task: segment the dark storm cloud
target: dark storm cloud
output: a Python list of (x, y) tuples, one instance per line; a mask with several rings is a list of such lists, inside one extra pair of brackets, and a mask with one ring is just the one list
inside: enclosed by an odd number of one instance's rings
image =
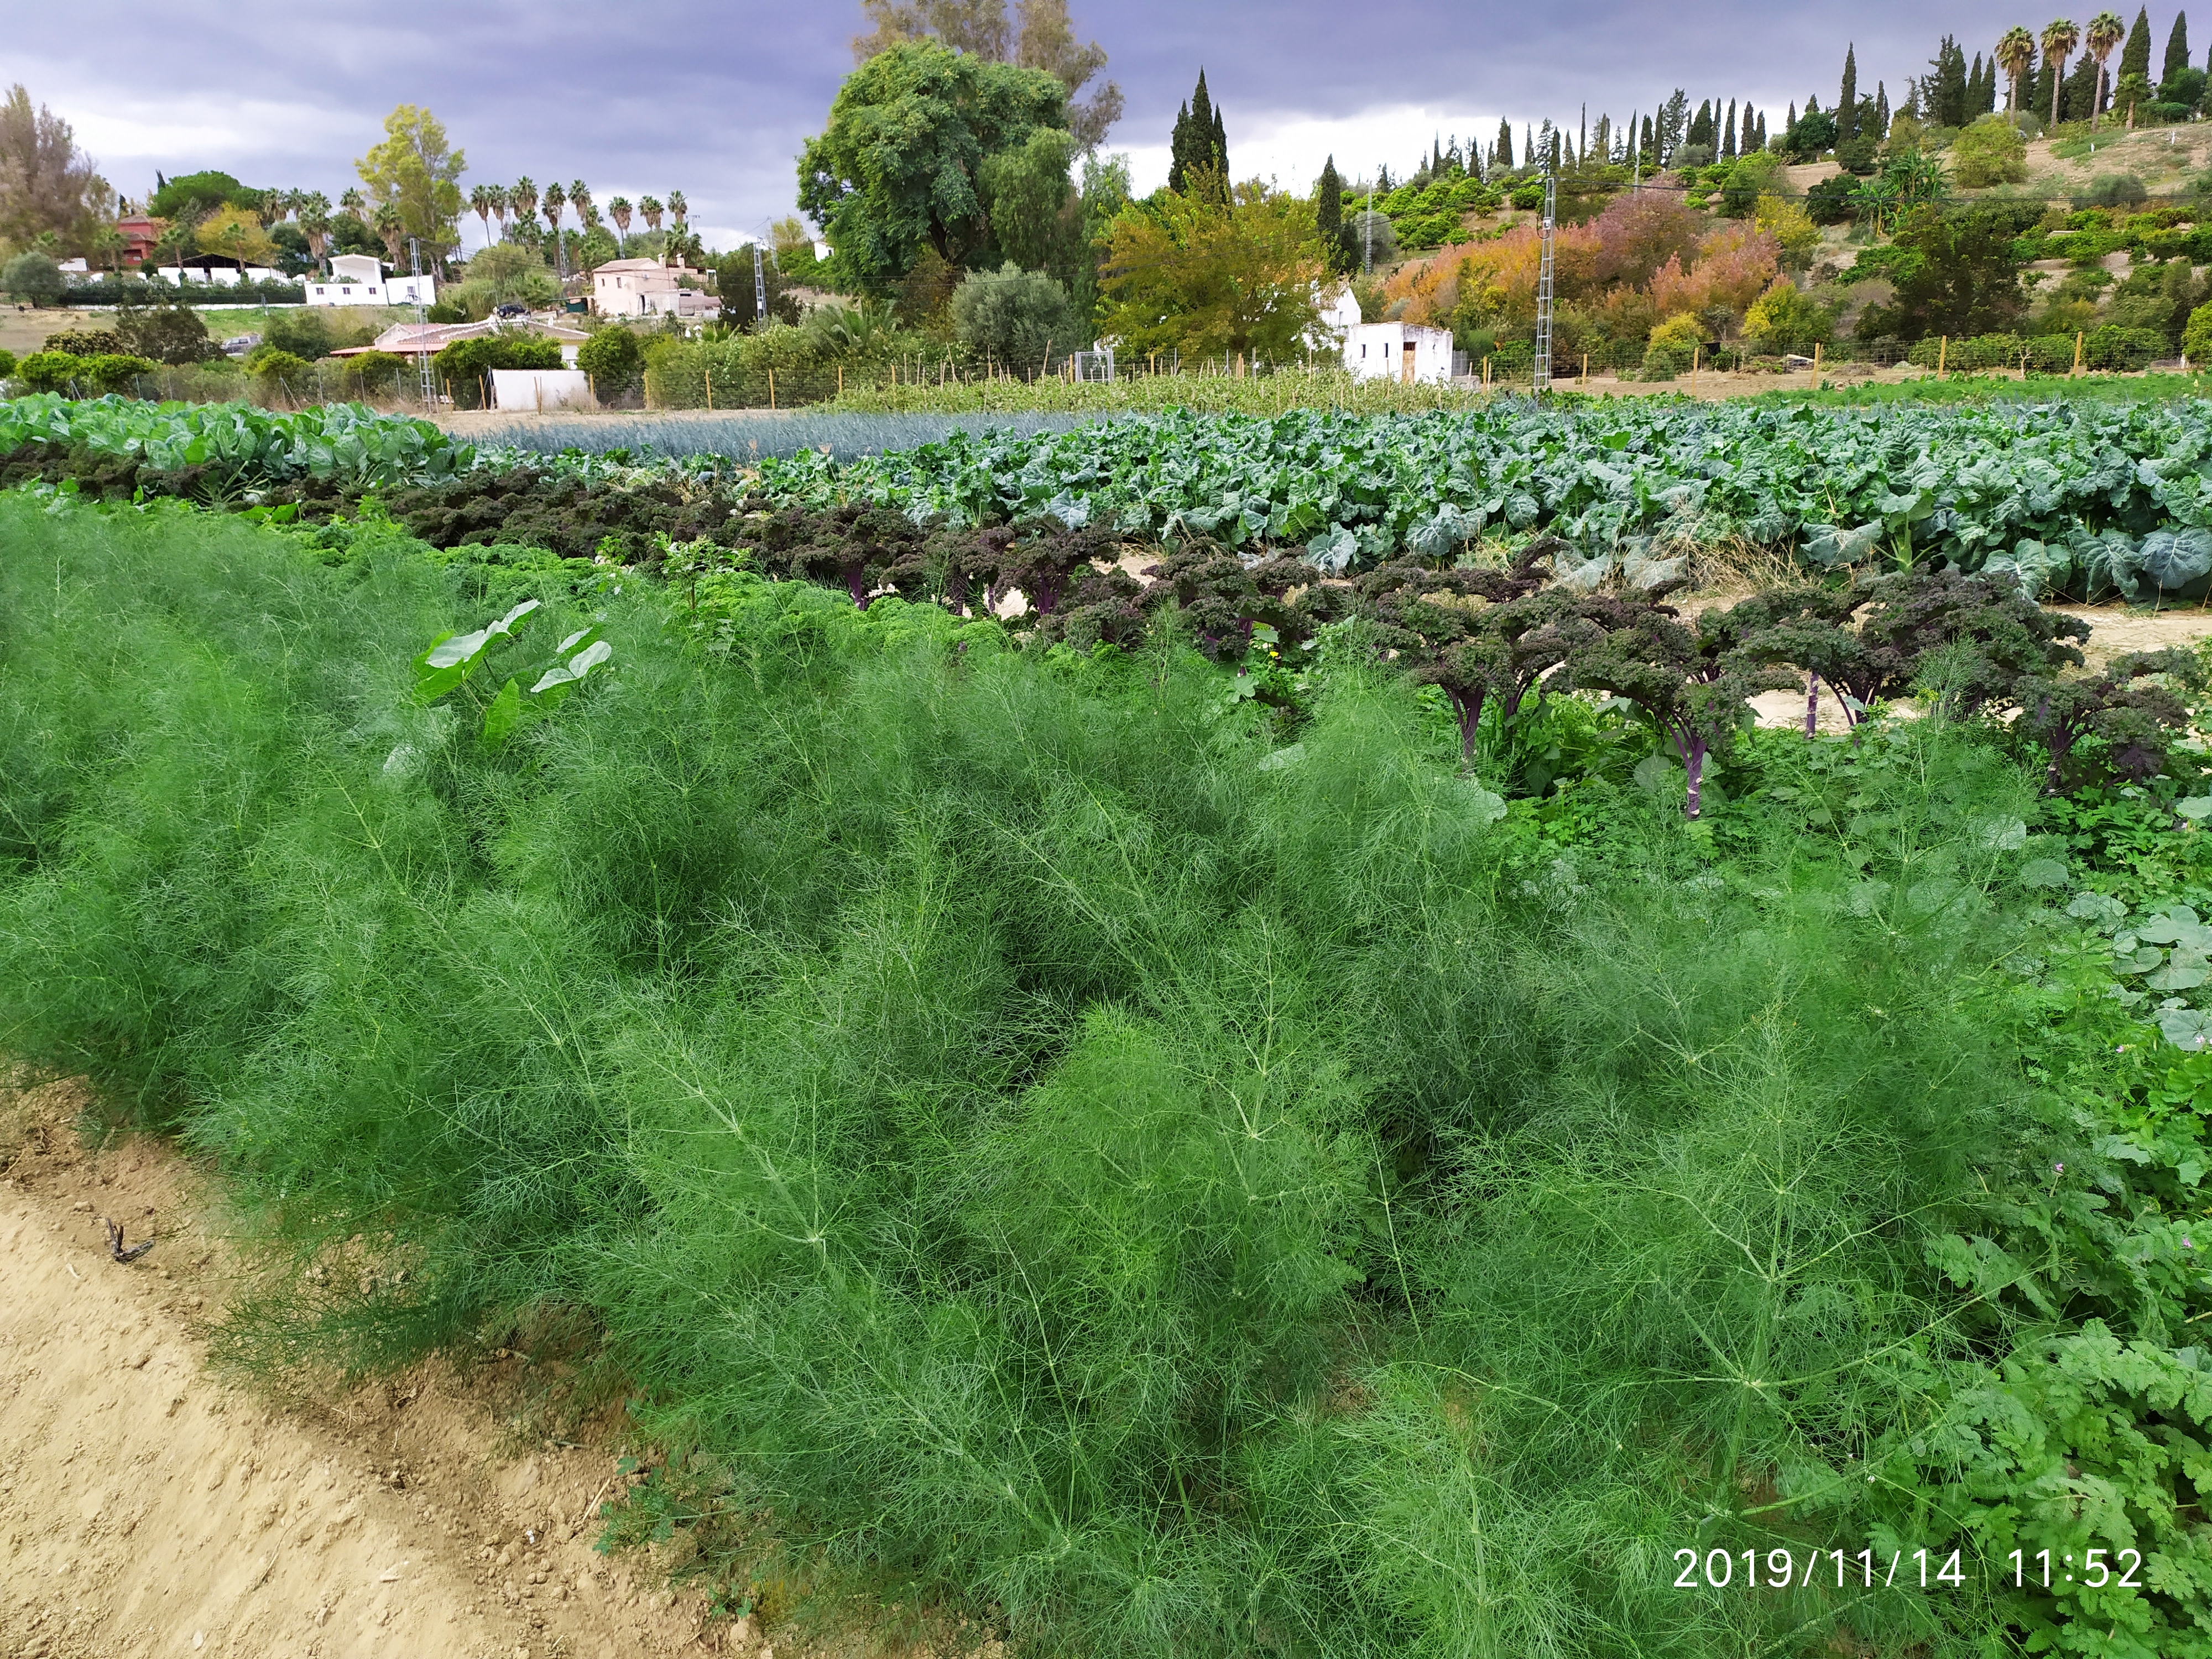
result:
[[(341, 191), (394, 103), (428, 104), (467, 154), (471, 179), (586, 179), (599, 198), (683, 189), (711, 240), (729, 240), (792, 209), (798, 149), (819, 125), (849, 60), (857, 3), (798, 7), (648, 0), (623, 7), (500, 3), (350, 11), (293, 0), (245, 0), (193, 9), (77, 0), (73, 4), (15, 7), (0, 79), (18, 80), (71, 121), (119, 191), (138, 196), (163, 172), (220, 166), (252, 182)], [(1351, 174), (1382, 161), (1402, 170), (1439, 131), (1493, 136), (1501, 115), (1521, 123), (1648, 109), (1677, 84), (1698, 98), (1754, 99), (1776, 112), (1813, 94), (1832, 103), (1847, 38), (1856, 41), (1863, 88), (1886, 80), (1894, 101), (1948, 30), (1973, 54), (2018, 18), (1997, 5), (1790, 8), (1747, 3), (1469, 8), (1389, 0), (1201, 4), (1076, 0), (1077, 28), (1108, 48), (1128, 107), (1108, 148), (1132, 152), (1140, 187), (1164, 173), (1167, 131), (1201, 63), (1225, 114), (1236, 167), (1304, 185), (1327, 151)], [(2172, 14), (2152, 20), (2160, 52)]]

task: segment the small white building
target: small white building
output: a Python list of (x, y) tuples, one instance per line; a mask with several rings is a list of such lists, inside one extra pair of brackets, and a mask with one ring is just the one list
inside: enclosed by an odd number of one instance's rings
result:
[(684, 267), (669, 267), (655, 258), (617, 258), (593, 269), (591, 305), (596, 314), (610, 317), (702, 316), (719, 310), (719, 301), (695, 288), (684, 288), (682, 279), (696, 275)]
[(312, 307), (374, 306), (388, 307), (434, 304), (436, 297), (436, 280), (432, 275), (394, 275), (386, 279), (382, 261), (368, 254), (341, 254), (331, 258), (330, 278), (305, 283), (306, 303)]
[(1344, 335), (1343, 358), (1346, 366), (1357, 379), (1389, 379), (1408, 383), (1448, 383), (1453, 374), (1453, 341), (1448, 329), (1392, 321), (1352, 324)]
[(597, 406), (587, 375), (579, 369), (567, 368), (560, 370), (491, 370), (489, 374), (492, 406), (503, 410), (528, 410), (537, 412), (563, 407), (589, 408)]

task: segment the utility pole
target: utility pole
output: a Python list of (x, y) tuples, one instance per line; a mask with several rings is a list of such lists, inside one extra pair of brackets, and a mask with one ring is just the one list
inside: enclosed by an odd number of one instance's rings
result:
[(1371, 275), (1373, 234), (1373, 187), (1371, 183), (1363, 221), (1364, 238), (1364, 273)]
[(1556, 162), (1547, 167), (1544, 182), (1543, 216), (1540, 236), (1540, 260), (1537, 296), (1537, 327), (1532, 391), (1539, 396), (1550, 389), (1552, 376), (1553, 313), (1554, 278), (1553, 255), (1556, 210)]
[(1628, 132), (1634, 168), (1632, 191), (1640, 191), (1640, 129), (1638, 112), (1632, 110)]
[(764, 321), (768, 314), (765, 294), (764, 270), (759, 243), (756, 238), (752, 248), (757, 320)]
[[(427, 343), (419, 337), (416, 340), (422, 406), (426, 413), (434, 409), (436, 402), (436, 377), (431, 355), (422, 348)], [(419, 326), (426, 322), (420, 287), (422, 271), (418, 238), (410, 236), (411, 277), (410, 290), (414, 303), (414, 319)]]

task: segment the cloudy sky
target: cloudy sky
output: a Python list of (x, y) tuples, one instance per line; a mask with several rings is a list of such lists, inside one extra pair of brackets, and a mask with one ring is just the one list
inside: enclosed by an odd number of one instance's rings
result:
[[(155, 176), (219, 167), (254, 185), (342, 191), (394, 104), (428, 104), (467, 155), (470, 181), (585, 178), (599, 200), (682, 189), (709, 245), (730, 246), (793, 208), (797, 150), (821, 125), (860, 20), (857, 0), (793, 6), (752, 0), (634, 0), (623, 6), (469, 0), (438, 7), (341, 7), (319, 0), (231, 0), (222, 7), (72, 0), (14, 11), (0, 71), (65, 117), (121, 193), (143, 197)], [(1649, 109), (1678, 84), (1701, 98), (1751, 99), (1780, 114), (1811, 93), (1832, 104), (1847, 37), (1856, 40), (1863, 89), (1923, 72), (1943, 31), (1957, 33), (1971, 57), (2018, 18), (2006, 7), (1969, 0), (1945, 8), (1875, 0), (1845, 9), (1736, 0), (1599, 1), (1544, 9), (1339, 0), (1073, 0), (1077, 31), (1105, 46), (1128, 107), (1106, 148), (1127, 152), (1140, 190), (1164, 180), (1168, 130), (1201, 64), (1224, 116), (1234, 171), (1307, 188), (1328, 153), (1349, 177), (1382, 162), (1404, 172), (1440, 132), (1493, 136), (1502, 116), (1516, 124)], [(2155, 66), (2173, 15), (2154, 15)]]

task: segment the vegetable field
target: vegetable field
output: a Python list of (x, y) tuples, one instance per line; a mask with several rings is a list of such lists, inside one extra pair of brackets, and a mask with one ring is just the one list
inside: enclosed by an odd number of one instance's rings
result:
[[(97, 1082), (104, 1115), (179, 1135), (223, 1172), (264, 1273), (219, 1333), (230, 1359), (265, 1368), (525, 1346), (613, 1377), (661, 1451), (599, 1518), (608, 1549), (669, 1537), (724, 1607), (785, 1616), (790, 1585), (840, 1573), (914, 1588), (1037, 1655), (2094, 1654), (2212, 1658), (2212, 1542), (2196, 1516), (2212, 1450), (2207, 1121), (2212, 1115), (2212, 661), (2179, 649), (2083, 661), (2090, 625), (2037, 603), (2031, 585), (2187, 593), (2212, 570), (2203, 405), (1516, 409), (1389, 418), (1139, 416), (1062, 433), (951, 432), (912, 451), (762, 459), (474, 450), (417, 422), (33, 400), (1, 408), (0, 1053)], [(1733, 538), (1799, 555), (1790, 584), (1708, 609), (1680, 599), (1685, 550)], [(1802, 695), (1802, 725), (1755, 726), (1751, 697)]]
[(857, 495), (915, 514), (978, 520), (1042, 514), (1139, 537), (1210, 536), (1233, 546), (1292, 544), (1328, 570), (1357, 568), (1406, 550), (1444, 557), (1491, 532), (1559, 534), (1588, 560), (1641, 555), (1653, 540), (1695, 544), (1729, 538), (1796, 552), (1813, 566), (1936, 557), (1965, 569), (2010, 563), (2049, 586), (2183, 591), (2212, 573), (2212, 404), (2114, 408), (2002, 404), (1868, 410), (1638, 402), (1544, 407), (1510, 402), (1479, 412), (1372, 418), (1299, 411), (1272, 419), (1182, 416), (1127, 419), (1071, 434), (1009, 439), (957, 433), (914, 452), (838, 465), (802, 453), (762, 469), (770, 492), (815, 503)]
[[(1454, 560), (1490, 542), (1557, 536), (1569, 579), (1593, 585), (1627, 565), (1730, 543), (1784, 553), (1815, 569), (1937, 562), (1958, 570), (2008, 569), (2033, 591), (2199, 599), (2212, 582), (2212, 403), (1990, 402), (1865, 407), (1669, 402), (1534, 404), (1503, 399), (1478, 410), (1366, 417), (1306, 410), (1268, 417), (1177, 412), (1068, 424), (1068, 417), (1024, 416), (1029, 430), (933, 416), (733, 417), (717, 426), (650, 418), (607, 428), (599, 453), (475, 449), (428, 425), (341, 405), (289, 416), (231, 406), (149, 405), (113, 398), (78, 405), (45, 397), (0, 406), (0, 457), (58, 478), (52, 457), (82, 455), (106, 478), (127, 461), (137, 487), (204, 495), (210, 488), (358, 495), (401, 487), (488, 493), (482, 474), (565, 477), (820, 510), (853, 501), (891, 507), (915, 520), (982, 526), (1042, 518), (1170, 546), (1194, 541), (1296, 554), (1328, 574), (1366, 568), (1400, 556)], [(477, 538), (500, 540), (504, 526), (485, 523)]]

